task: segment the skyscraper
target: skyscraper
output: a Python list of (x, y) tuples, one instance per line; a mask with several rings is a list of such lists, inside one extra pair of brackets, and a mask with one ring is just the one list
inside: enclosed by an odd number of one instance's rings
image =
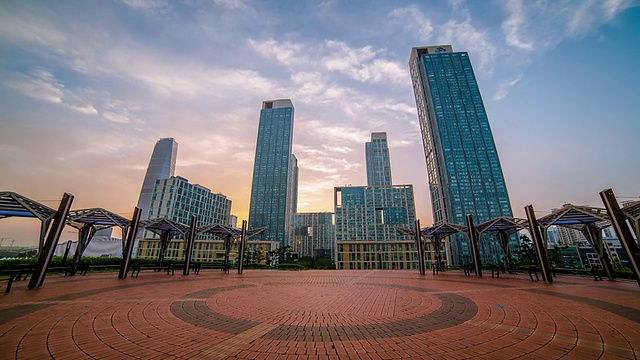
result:
[[(469, 57), (467, 52), (453, 52), (451, 45), (413, 47), (409, 63), (425, 152), (433, 214), (435, 225), (444, 222), (466, 224), (466, 214), (471, 214), (477, 223), (499, 216), (513, 216), (502, 170), (484, 106)], [(470, 246), (464, 235), (459, 235), (451, 242), (453, 262), (460, 263), (471, 258)], [(483, 241), (481, 245), (482, 261), (498, 261), (501, 252), (494, 241)]]
[(249, 215), (249, 228), (256, 228), (266, 226), (267, 228), (262, 237), (263, 240), (276, 241), (283, 245), (288, 244), (289, 227), (292, 213), (296, 212), (297, 182), (297, 160), (292, 153), (294, 116), (294, 108), (291, 100), (287, 99), (263, 101), (260, 116), (256, 146)]
[(389, 152), (387, 141), (387, 136), (386, 132), (375, 132), (371, 134), (371, 142), (366, 142), (365, 146), (367, 181), (367, 186), (381, 186), (392, 185), (391, 170)]
[(156, 182), (159, 179), (164, 179), (175, 175), (175, 167), (177, 156), (178, 143), (172, 138), (161, 138), (156, 144), (153, 151), (147, 170), (143, 183), (137, 206), (142, 210), (141, 217), (142, 221), (148, 219), (149, 211)]

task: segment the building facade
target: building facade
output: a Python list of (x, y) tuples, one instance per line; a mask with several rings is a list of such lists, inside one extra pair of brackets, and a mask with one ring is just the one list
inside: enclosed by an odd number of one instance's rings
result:
[(392, 185), (391, 169), (389, 151), (386, 132), (375, 132), (371, 134), (371, 141), (365, 143), (366, 168), (367, 174), (367, 186), (385, 186)]
[[(336, 269), (349, 269), (353, 270), (360, 269), (418, 269), (418, 259), (415, 241), (337, 241), (337, 252)], [(428, 241), (425, 245), (425, 262), (427, 267), (430, 268), (435, 265), (436, 254), (434, 246), (432, 242)], [(442, 265), (446, 267), (449, 263), (449, 258), (446, 245), (447, 241), (441, 241), (440, 255), (442, 259)]]
[(290, 216), (296, 211), (297, 185), (297, 161), (292, 153), (294, 121), (294, 108), (292, 102), (288, 99), (263, 101), (260, 114), (253, 174), (249, 215), (249, 228), (267, 227), (262, 237), (263, 240), (276, 241), (283, 245), (288, 243)]
[[(225, 257), (224, 241), (220, 240), (196, 240), (194, 244), (192, 256), (192, 261), (197, 262), (202, 262), (223, 261)], [(274, 251), (278, 249), (279, 243), (275, 242), (249, 240), (247, 243), (247, 259), (253, 262), (266, 263), (270, 251)], [(154, 259), (158, 258), (161, 246), (160, 240), (147, 238), (140, 241), (139, 246), (138, 257), (148, 259)], [(172, 240), (167, 247), (165, 258), (167, 260), (185, 260), (185, 254), (186, 244), (184, 240)], [(239, 242), (234, 242), (230, 251), (230, 259), (232, 263), (238, 258), (239, 252)]]
[(333, 222), (333, 213), (323, 212), (317, 213), (297, 213), (292, 215), (291, 226), (291, 233), (290, 237), (293, 250), (298, 253), (300, 257), (311, 257), (315, 258), (322, 257), (330, 257), (335, 260), (335, 225)]
[(415, 229), (415, 206), (413, 185), (393, 185), (391, 186), (375, 186), (335, 187), (334, 192), (336, 234), (336, 241), (387, 241), (412, 240), (412, 237), (398, 234), (395, 228), (399, 227), (411, 229)]
[(149, 219), (149, 211), (155, 186), (158, 179), (165, 179), (175, 175), (175, 168), (177, 157), (178, 143), (172, 138), (161, 138), (156, 144), (153, 151), (145, 176), (137, 205), (141, 210), (141, 220)]
[[(470, 213), (477, 224), (499, 216), (513, 216), (506, 185), (488, 119), (469, 56), (466, 52), (454, 52), (450, 45), (413, 48), (409, 62), (425, 154), (434, 221), (436, 225), (445, 222), (466, 225), (466, 215)], [(464, 235), (452, 236), (452, 259), (457, 265), (471, 259), (471, 249)], [(498, 262), (502, 252), (496, 241), (488, 238), (483, 244), (482, 262)]]
[(232, 220), (231, 213), (232, 201), (228, 199), (225, 195), (212, 193), (209, 189), (197, 184), (190, 184), (187, 179), (179, 176), (173, 176), (166, 179), (158, 179), (153, 193), (149, 215), (149, 219), (160, 218), (166, 218), (187, 225), (191, 224), (191, 215), (197, 215), (197, 226), (212, 225), (210, 224), (231, 225)]

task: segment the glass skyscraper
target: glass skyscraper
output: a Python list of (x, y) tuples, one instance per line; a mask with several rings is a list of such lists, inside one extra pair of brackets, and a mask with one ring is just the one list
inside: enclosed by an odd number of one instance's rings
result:
[(291, 100), (287, 99), (263, 101), (259, 123), (253, 174), (249, 216), (249, 228), (257, 228), (267, 226), (266, 230), (262, 236), (262, 240), (277, 241), (282, 245), (288, 245), (289, 227), (291, 216), (296, 210), (297, 184), (297, 160), (292, 152), (294, 121), (294, 108)]
[[(488, 119), (470, 60), (467, 52), (453, 52), (451, 45), (413, 47), (409, 63), (422, 135), (427, 167), (434, 222), (438, 224), (444, 222), (466, 224), (466, 214), (472, 214), (476, 224), (499, 216), (513, 216), (506, 185)], [(465, 235), (458, 235), (451, 241), (453, 261), (459, 263), (471, 260), (471, 250)], [(501, 253), (495, 240), (481, 241), (482, 262), (497, 262)]]
[(137, 206), (141, 209), (141, 220), (149, 219), (149, 211), (155, 186), (158, 179), (165, 179), (175, 175), (175, 168), (177, 157), (178, 143), (172, 138), (161, 138), (156, 144), (153, 151), (147, 170), (143, 183)]
[(383, 186), (392, 185), (391, 170), (388, 145), (386, 132), (375, 132), (371, 134), (371, 141), (365, 143), (366, 166), (367, 176), (367, 186)]

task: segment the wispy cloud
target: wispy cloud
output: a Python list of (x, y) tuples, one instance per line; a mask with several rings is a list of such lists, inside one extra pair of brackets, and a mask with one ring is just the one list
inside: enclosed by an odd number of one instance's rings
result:
[(389, 17), (393, 20), (398, 23), (408, 32), (417, 32), (420, 36), (421, 40), (425, 41), (430, 39), (434, 31), (434, 27), (429, 17), (415, 6), (411, 6), (409, 7), (394, 9), (389, 13)]
[(535, 2), (519, 0), (509, 0), (504, 5), (507, 16), (502, 25), (506, 44), (519, 50), (527, 52), (545, 50), (554, 47), (566, 39), (582, 35), (591, 31), (610, 21), (618, 14), (627, 8), (633, 6), (634, 2), (626, 0), (609, 0), (603, 1), (595, 0), (573, 1), (569, 0), (545, 1), (539, 1)]
[(497, 90), (495, 94), (493, 95), (492, 100), (497, 101), (504, 99), (508, 94), (509, 90), (515, 86), (522, 80), (523, 76), (523, 74), (519, 74), (515, 79), (505, 82), (500, 83)]

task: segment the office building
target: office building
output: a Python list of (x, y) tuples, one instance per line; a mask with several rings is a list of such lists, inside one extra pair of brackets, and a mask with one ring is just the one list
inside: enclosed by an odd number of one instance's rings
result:
[[(476, 224), (501, 216), (513, 216), (506, 185), (488, 119), (469, 56), (466, 52), (454, 52), (450, 45), (418, 47), (412, 49), (409, 65), (413, 84), (426, 161), (434, 224), (446, 222), (466, 225), (466, 215), (471, 214)], [(452, 259), (456, 265), (471, 260), (471, 249), (465, 235), (451, 236)], [(502, 251), (494, 239), (488, 237), (481, 242), (481, 256), (483, 262), (500, 262)]]
[[(337, 252), (336, 269), (342, 269), (358, 270), (363, 269), (419, 269), (415, 241), (403, 240), (405, 241), (337, 241)], [(427, 268), (432, 268), (436, 263), (436, 254), (434, 245), (431, 241), (425, 242), (425, 264)], [(441, 243), (440, 255), (441, 259), (441, 265), (446, 266), (450, 264), (449, 256), (446, 244), (449, 240), (445, 239)]]
[(165, 179), (175, 175), (175, 168), (177, 157), (178, 143), (172, 138), (161, 138), (156, 144), (153, 151), (145, 176), (137, 205), (142, 211), (141, 216), (141, 220), (149, 219), (148, 215), (155, 186), (158, 179)]
[(335, 250), (335, 224), (333, 224), (333, 213), (325, 212), (317, 213), (296, 213), (292, 215), (291, 227), (291, 235), (290, 237), (293, 249), (301, 257), (311, 257), (315, 258), (322, 257), (329, 257), (334, 258)]
[[(196, 240), (193, 247), (192, 262), (201, 262), (224, 261), (225, 257), (225, 248), (223, 240)], [(248, 240), (246, 249), (247, 259), (250, 262), (263, 263), (268, 263), (269, 253), (278, 249), (280, 243), (274, 242)], [(144, 239), (140, 241), (140, 247), (138, 251), (139, 257), (145, 259), (158, 259), (161, 247), (161, 243), (160, 239)], [(185, 256), (186, 244), (184, 240), (176, 239), (169, 242), (165, 256), (165, 260), (184, 260)], [(229, 257), (232, 264), (239, 258), (239, 242), (232, 242)]]
[(390, 186), (361, 186), (335, 187), (334, 192), (336, 234), (336, 241), (387, 241), (414, 240), (411, 236), (401, 235), (396, 231), (397, 227), (415, 229), (415, 206), (413, 185), (392, 185)]
[(389, 152), (387, 141), (387, 136), (386, 132), (375, 132), (371, 134), (371, 141), (366, 143), (365, 144), (366, 165), (367, 177), (367, 186), (383, 186), (392, 185), (391, 170)]
[(179, 176), (173, 176), (167, 179), (158, 179), (153, 194), (149, 214), (149, 219), (160, 218), (166, 218), (186, 225), (190, 225), (192, 215), (197, 215), (197, 226), (212, 225), (212, 224), (231, 225), (232, 218), (231, 213), (232, 201), (222, 194), (216, 194), (207, 188), (197, 184), (190, 184), (187, 179)]
[(292, 153), (294, 122), (294, 108), (291, 100), (287, 99), (263, 101), (259, 122), (252, 182), (249, 216), (249, 228), (267, 227), (262, 236), (262, 240), (278, 242), (282, 245), (288, 245), (289, 227), (291, 216), (296, 210), (297, 184), (297, 161)]

